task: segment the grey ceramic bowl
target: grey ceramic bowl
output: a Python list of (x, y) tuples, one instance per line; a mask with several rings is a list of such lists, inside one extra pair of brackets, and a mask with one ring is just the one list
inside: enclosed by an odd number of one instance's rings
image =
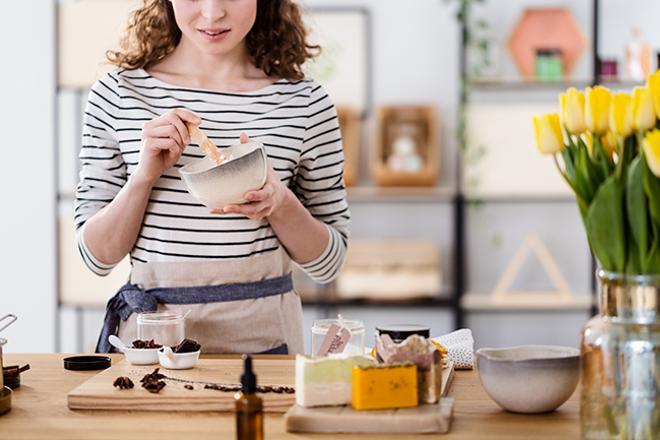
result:
[(180, 174), (190, 193), (207, 207), (220, 209), (230, 204), (238, 204), (245, 203), (244, 194), (249, 191), (260, 189), (265, 183), (267, 172), (267, 159), (265, 150), (262, 144), (258, 142), (252, 141), (247, 143), (234, 145), (222, 150), (224, 155), (234, 157), (234, 159), (217, 166), (214, 161), (206, 157), (192, 161), (179, 170)]
[(506, 348), (482, 348), (477, 351), (477, 365), (481, 382), (488, 395), (505, 410), (520, 413), (540, 413), (552, 411), (562, 405), (573, 394), (579, 379), (579, 351), (575, 348), (556, 346), (534, 345), (525, 345)]

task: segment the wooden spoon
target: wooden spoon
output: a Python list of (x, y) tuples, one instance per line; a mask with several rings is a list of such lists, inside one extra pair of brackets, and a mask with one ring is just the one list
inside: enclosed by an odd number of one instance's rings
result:
[(187, 128), (189, 132), (191, 140), (197, 143), (206, 155), (218, 165), (222, 164), (226, 160), (224, 156), (213, 142), (200, 130), (198, 125), (193, 124), (189, 122), (185, 122)]

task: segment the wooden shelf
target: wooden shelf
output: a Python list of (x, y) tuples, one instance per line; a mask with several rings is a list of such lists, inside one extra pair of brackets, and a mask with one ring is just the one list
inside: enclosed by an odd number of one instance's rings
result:
[[(539, 81), (535, 79), (511, 78), (498, 78), (496, 79), (480, 79), (472, 82), (471, 86), (473, 90), (481, 92), (524, 91), (533, 91), (546, 90), (551, 91), (562, 90), (570, 87), (583, 88), (590, 86), (592, 82), (590, 79), (565, 79), (558, 81)], [(643, 85), (642, 82), (631, 80), (622, 79), (618, 80), (601, 81), (601, 85), (611, 88), (630, 88)]]
[(303, 306), (321, 306), (325, 307), (342, 306), (369, 307), (407, 307), (436, 306), (449, 307), (455, 304), (453, 287), (449, 286), (442, 286), (441, 291), (433, 296), (404, 298), (400, 299), (381, 299), (359, 298), (343, 298), (339, 296), (333, 288), (328, 289), (310, 290), (297, 290), (302, 300)]
[(362, 203), (397, 202), (437, 202), (448, 203), (452, 201), (455, 196), (455, 189), (447, 187), (389, 187), (367, 186), (354, 186), (347, 189), (349, 202)]
[(468, 293), (461, 298), (461, 305), (466, 311), (479, 312), (555, 312), (578, 311), (589, 311), (593, 304), (593, 299), (588, 295), (573, 296), (570, 300), (559, 300), (556, 298), (544, 298), (541, 294), (535, 299), (531, 294), (519, 299), (509, 298), (505, 301), (501, 301), (493, 300), (490, 294)]
[(348, 300), (340, 299), (307, 299), (303, 298), (302, 302), (303, 306), (320, 307), (374, 307), (395, 308), (434, 307), (450, 307), (455, 304), (453, 298), (446, 296), (445, 297), (423, 298), (412, 300), (399, 301), (393, 300), (362, 300), (352, 299)]
[(540, 194), (536, 195), (532, 194), (487, 194), (483, 195), (475, 194), (471, 194), (466, 196), (468, 203), (478, 204), (481, 203), (543, 203), (575, 203), (575, 196), (572, 194)]

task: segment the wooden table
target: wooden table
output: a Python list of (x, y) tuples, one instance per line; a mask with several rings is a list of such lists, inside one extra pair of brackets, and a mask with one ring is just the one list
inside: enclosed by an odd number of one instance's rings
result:
[[(16, 440), (25, 439), (106, 439), (110, 440), (138, 438), (143, 439), (200, 439), (229, 440), (235, 438), (234, 419), (232, 414), (212, 413), (162, 413), (115, 411), (72, 411), (67, 408), (66, 397), (67, 393), (96, 372), (76, 372), (63, 370), (62, 354), (5, 354), (5, 365), (30, 363), (31, 369), (21, 375), (21, 387), (14, 392), (11, 411), (0, 418), (0, 438)], [(502, 411), (486, 394), (475, 371), (457, 371), (450, 393), (455, 399), (454, 419), (449, 438), (454, 439), (572, 439), (579, 438), (579, 401), (577, 392), (557, 411), (549, 414), (532, 416), (516, 415)], [(441, 436), (328, 435), (290, 434), (286, 432), (282, 416), (268, 415), (265, 419), (266, 439), (340, 438), (344, 439), (419, 438), (432, 438)], [(113, 355), (113, 360), (123, 358), (119, 355)]]

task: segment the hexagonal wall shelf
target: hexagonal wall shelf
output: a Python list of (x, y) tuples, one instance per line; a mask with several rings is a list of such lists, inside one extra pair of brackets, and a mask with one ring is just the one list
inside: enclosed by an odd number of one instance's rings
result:
[(537, 49), (560, 49), (563, 55), (564, 75), (569, 75), (576, 62), (582, 54), (586, 45), (586, 40), (571, 12), (565, 8), (529, 8), (524, 11), (509, 39), (509, 48), (519, 70), (525, 78), (533, 78), (535, 74), (535, 58)]

